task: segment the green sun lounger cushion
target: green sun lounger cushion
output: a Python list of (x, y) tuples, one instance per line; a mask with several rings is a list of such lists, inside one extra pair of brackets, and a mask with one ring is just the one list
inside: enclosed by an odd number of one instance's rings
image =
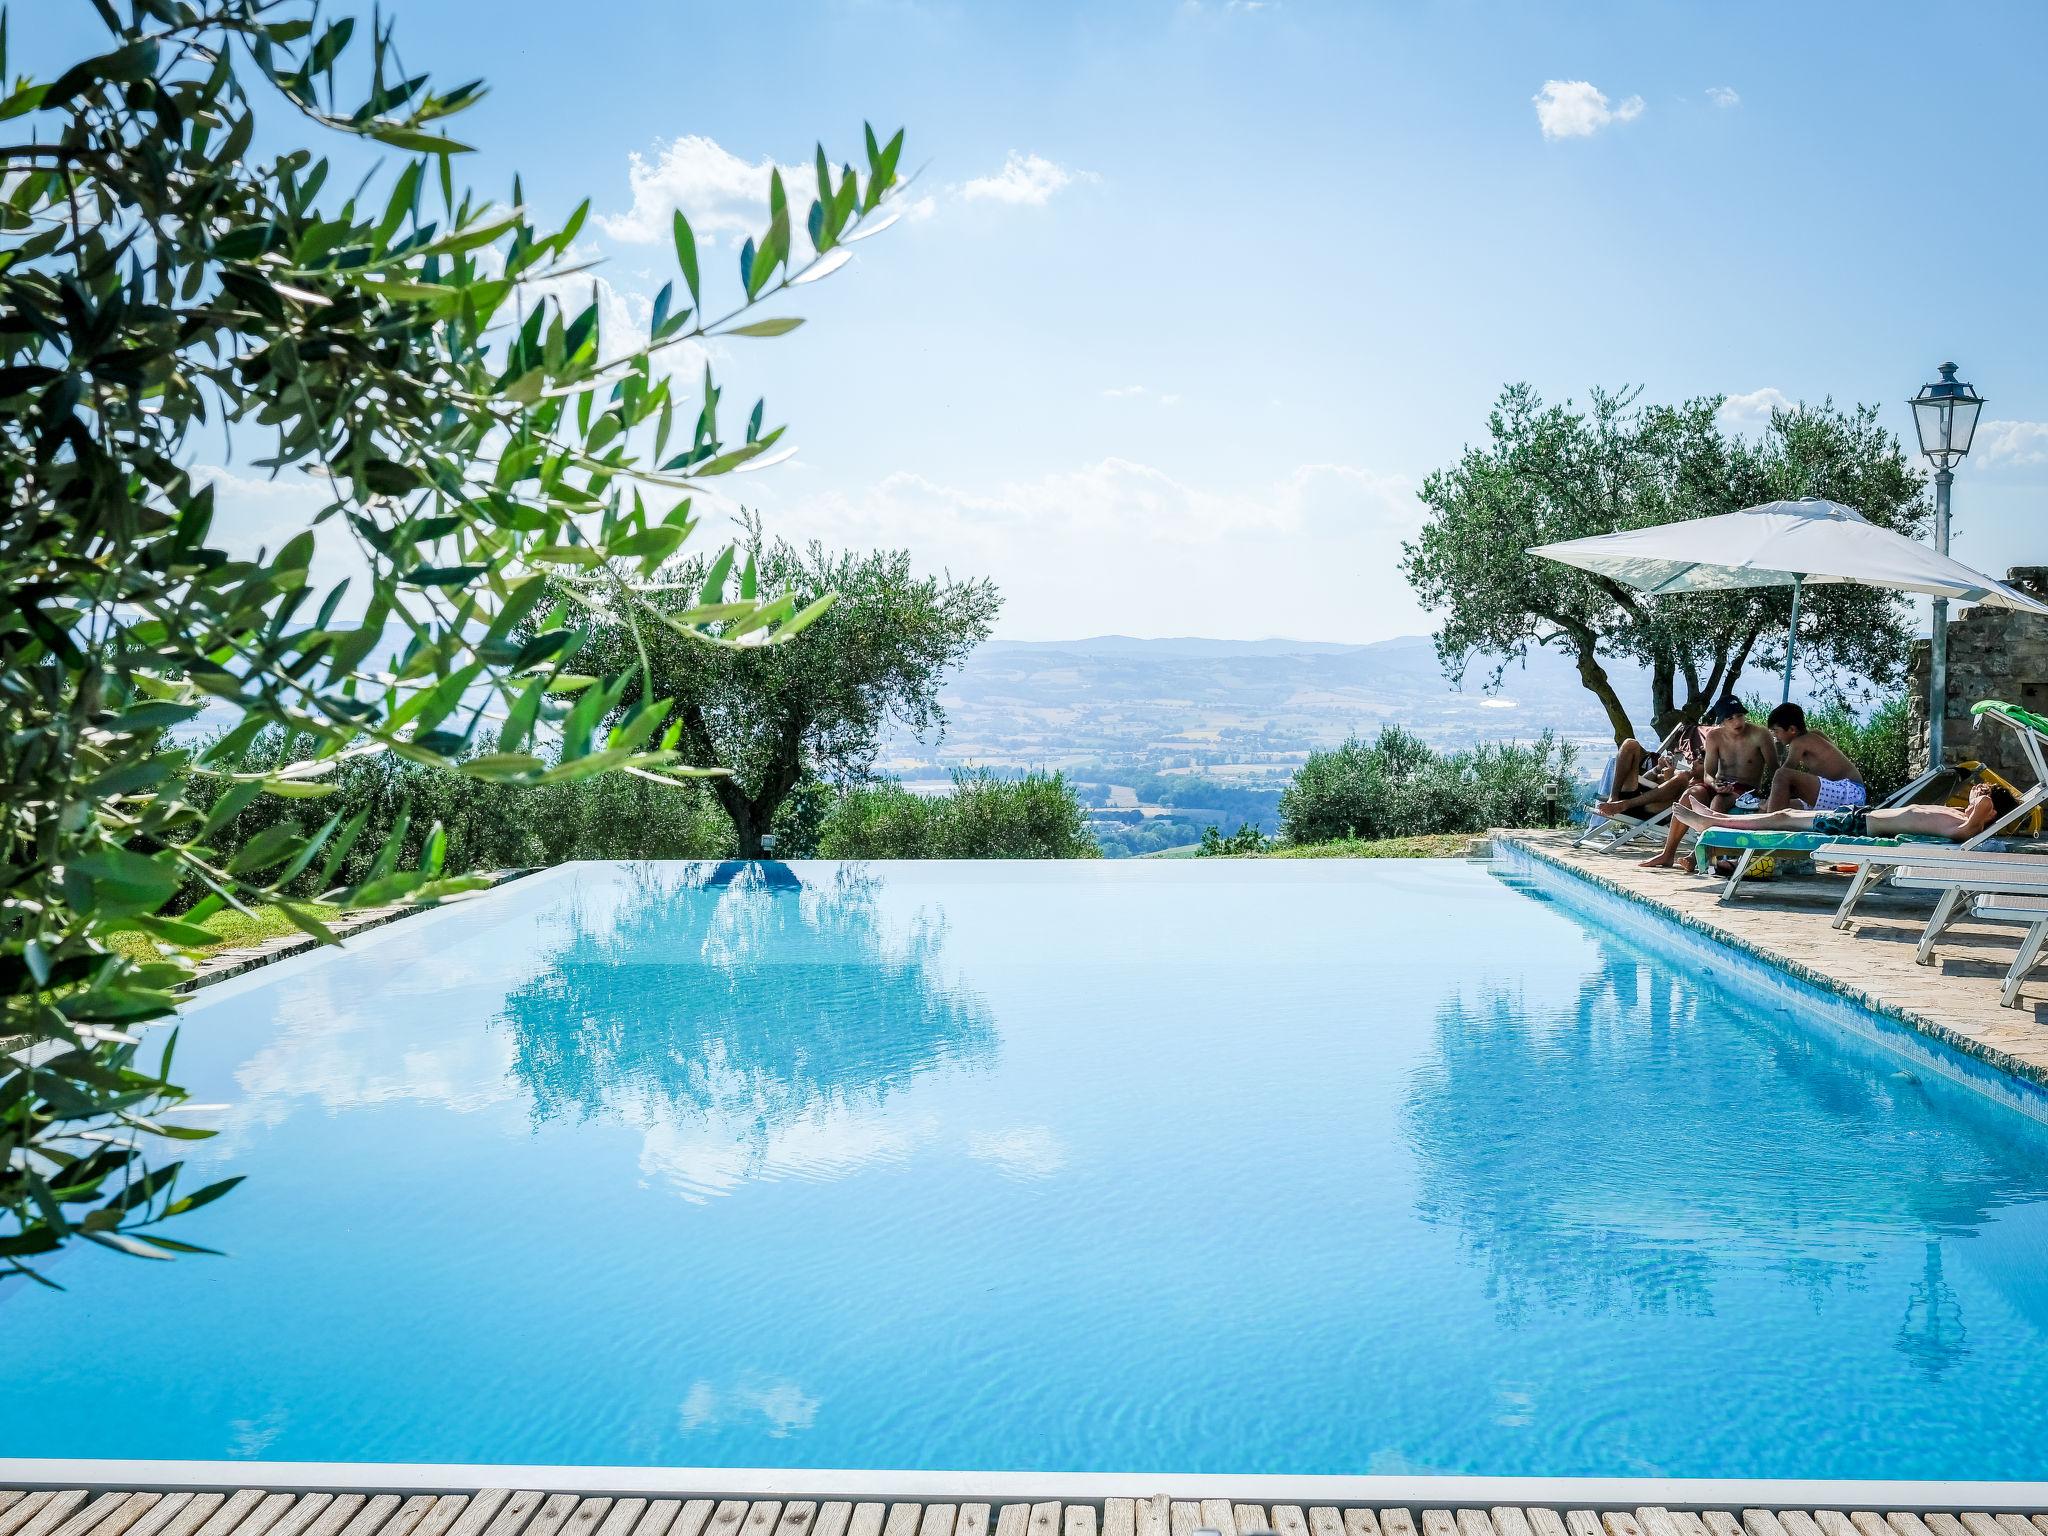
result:
[(1972, 707), (1972, 715), (1993, 715), (2030, 730), (2048, 740), (2048, 719), (2018, 706), (2000, 700), (1983, 700)]
[(1918, 843), (1949, 843), (1951, 839), (1922, 837), (1898, 838), (1833, 836), (1816, 832), (1756, 831), (1711, 827), (1699, 835), (1694, 850), (1697, 867), (1704, 869), (1716, 852), (1748, 850), (1778, 854), (1803, 854), (1826, 845), (1892, 847)]

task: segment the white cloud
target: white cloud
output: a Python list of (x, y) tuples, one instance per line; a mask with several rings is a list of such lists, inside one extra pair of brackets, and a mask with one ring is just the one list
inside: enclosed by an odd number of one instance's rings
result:
[(971, 201), (994, 201), (1013, 205), (1042, 206), (1056, 193), (1077, 182), (1097, 179), (1092, 173), (1073, 171), (1037, 154), (1022, 154), (1012, 150), (999, 173), (970, 180), (959, 188), (960, 196)]
[(1746, 393), (1729, 395), (1725, 398), (1718, 414), (1720, 422), (1725, 430), (1741, 434), (1759, 433), (1768, 427), (1773, 410), (1793, 409), (1796, 402), (1777, 388), (1767, 386)]
[(1051, 1128), (1043, 1125), (1026, 1125), (1000, 1131), (978, 1132), (969, 1141), (969, 1155), (976, 1160), (989, 1163), (1007, 1177), (1027, 1181), (1049, 1177), (1066, 1166), (1069, 1157), (1064, 1143)]
[(679, 1407), (679, 1425), (685, 1433), (758, 1417), (766, 1421), (768, 1435), (777, 1439), (813, 1427), (820, 1400), (789, 1379), (747, 1379), (724, 1389), (709, 1380), (698, 1380)]
[(1722, 108), (1732, 108), (1740, 104), (1742, 98), (1734, 88), (1727, 86), (1709, 86), (1706, 91), (1707, 98), (1716, 106)]
[(1631, 96), (1611, 107), (1608, 97), (1589, 82), (1548, 80), (1532, 99), (1544, 137), (1551, 140), (1590, 136), (1613, 123), (1633, 121), (1646, 109), (1641, 96)]
[(1361, 642), (1429, 629), (1398, 569), (1400, 541), (1420, 528), (1420, 510), (1411, 481), (1349, 465), (1308, 463), (1273, 481), (1241, 485), (1183, 479), (1155, 466), (1112, 457), (1071, 470), (997, 483), (955, 486), (906, 470), (861, 491), (793, 494), (788, 486), (769, 487), (759, 499), (769, 532), (800, 542), (813, 537), (849, 548), (908, 547), (924, 568), (993, 577), (1005, 600), (1000, 633), (1015, 638), (1071, 636), (1111, 628), (1131, 634), (1199, 634), (1246, 639), (1294, 632)]
[[(613, 239), (628, 243), (667, 242), (670, 238), (673, 211), (682, 210), (701, 242), (725, 234), (740, 240), (767, 227), (770, 174), (778, 167), (771, 157), (750, 163), (703, 135), (685, 135), (660, 147), (652, 160), (637, 152), (631, 155), (628, 176), (633, 195), (630, 209), (618, 215), (597, 215), (598, 226)], [(809, 165), (781, 165), (793, 226), (801, 227), (816, 193), (815, 170)]]
[(1972, 460), (1985, 465), (2036, 466), (2048, 464), (2048, 422), (2000, 421), (1980, 422), (1972, 442)]

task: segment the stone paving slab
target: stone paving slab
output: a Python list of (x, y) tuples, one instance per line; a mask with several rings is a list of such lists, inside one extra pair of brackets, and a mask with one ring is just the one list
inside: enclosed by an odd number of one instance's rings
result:
[(1725, 881), (1693, 873), (1688, 859), (1678, 870), (1645, 870), (1637, 862), (1646, 849), (1611, 854), (1571, 848), (1573, 831), (1495, 833), (1495, 844), (1512, 842), (1536, 857), (1593, 881), (1608, 891), (1647, 904), (1696, 929), (1881, 1011), (2017, 1076), (2048, 1084), (2048, 965), (2026, 983), (2016, 1009), (1999, 1005), (2000, 984), (2017, 950), (2022, 930), (2011, 925), (1962, 921), (1949, 928), (1927, 968), (1915, 964), (1915, 949), (1933, 906), (1933, 895), (1882, 889), (1864, 898), (1846, 931), (1830, 926), (1847, 878), (1829, 873), (1746, 882), (1732, 902), (1719, 901)]

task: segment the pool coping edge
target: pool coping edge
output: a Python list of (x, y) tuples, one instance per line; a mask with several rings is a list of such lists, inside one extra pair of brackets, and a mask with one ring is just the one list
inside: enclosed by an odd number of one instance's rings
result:
[(1517, 1505), (1621, 1510), (1650, 1506), (1687, 1509), (1779, 1508), (2001, 1512), (2048, 1510), (2048, 1482), (1407, 1475), (1395, 1474), (1337, 1475), (922, 1471), (448, 1464), (29, 1459), (0, 1458), (0, 1488), (144, 1491), (285, 1490), (301, 1492), (471, 1493), (487, 1488), (520, 1488), (593, 1496), (1026, 1502), (1041, 1499), (1088, 1503), (1119, 1497), (1224, 1498), (1246, 1503), (1438, 1507)]
[(1494, 848), (1509, 847), (1549, 869), (1582, 882), (1664, 920), (1720, 943), (1799, 981), (1915, 1031), (2013, 1078), (2048, 1089), (2048, 1071), (1920, 1012), (1864, 990), (1838, 976), (1798, 961), (1694, 914), (1676, 910), (1559, 855), (1555, 851), (1508, 832), (1493, 833)]

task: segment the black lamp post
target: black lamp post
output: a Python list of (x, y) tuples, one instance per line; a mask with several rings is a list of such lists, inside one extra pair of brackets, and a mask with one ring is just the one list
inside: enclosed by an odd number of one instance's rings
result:
[[(1924, 385), (1911, 403), (1921, 450), (1935, 465), (1935, 546), (1938, 553), (1948, 555), (1950, 527), (1950, 496), (1954, 465), (1968, 453), (1983, 401), (1970, 384), (1956, 380), (1957, 365), (1951, 362), (1939, 365), (1939, 381)], [(1947, 600), (1939, 597), (1933, 599), (1929, 691), (1929, 767), (1942, 764), (1946, 716)]]

